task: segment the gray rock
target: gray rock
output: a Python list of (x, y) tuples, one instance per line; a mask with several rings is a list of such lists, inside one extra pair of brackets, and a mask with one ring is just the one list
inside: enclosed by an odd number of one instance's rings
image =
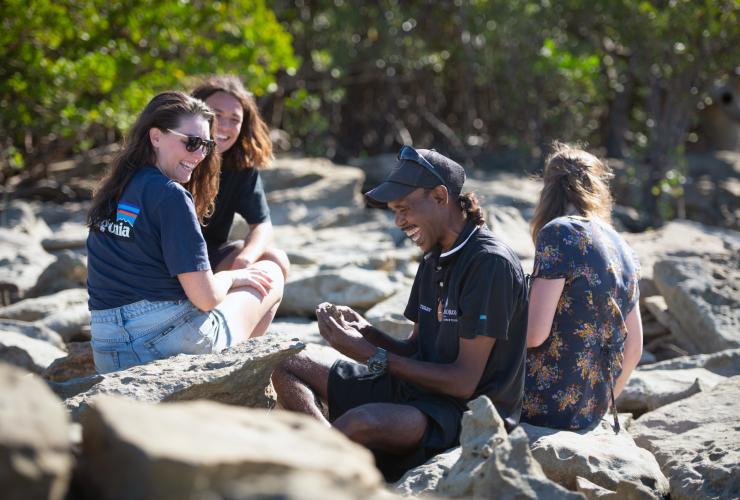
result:
[(14, 332), (0, 331), (0, 360), (10, 363), (37, 374), (42, 372), (57, 359), (65, 357), (66, 353), (47, 342), (39, 340)]
[(652, 452), (671, 483), (671, 499), (678, 500), (704, 498), (740, 498), (740, 475), (737, 470), (740, 459), (740, 428), (737, 423), (740, 410), (740, 376), (735, 376), (719, 384), (710, 390), (673, 403), (643, 415), (635, 421), (630, 430), (637, 444)]
[(268, 328), (268, 333), (273, 334), (280, 335), (287, 338), (297, 339), (306, 344), (311, 344), (328, 345), (325, 339), (320, 335), (317, 321), (304, 318), (286, 317), (275, 319)]
[(73, 464), (68, 417), (58, 399), (40, 379), (14, 367), (0, 363), (0, 445), (0, 487), (5, 500), (24, 500), (34, 498), (57, 500), (65, 498)]
[(432, 495), (436, 493), (439, 483), (449, 472), (456, 463), (461, 459), (462, 447), (458, 447), (437, 455), (424, 464), (408, 471), (398, 482), (393, 485), (394, 489), (404, 496), (409, 496)]
[(82, 306), (87, 307), (88, 294), (86, 288), (74, 288), (61, 291), (53, 294), (35, 298), (28, 298), (4, 307), (0, 307), (0, 318), (12, 319), (24, 321), (34, 321), (43, 319), (52, 314), (62, 312), (76, 306)]
[(365, 315), (366, 319), (374, 326), (393, 337), (400, 340), (408, 338), (412, 331), (414, 323), (404, 317), (403, 313), (409, 300), (410, 292), (410, 287), (400, 291), (369, 309)]
[(274, 402), (266, 393), (273, 367), (286, 357), (299, 352), (304, 344), (283, 336), (265, 335), (248, 341), (218, 353), (202, 355), (180, 355), (104, 375), (103, 379), (84, 393), (76, 395), (65, 402), (73, 417), (77, 419), (86, 411), (92, 397), (101, 394), (119, 395), (131, 399), (152, 402), (208, 399), (230, 404), (264, 408), (273, 406)]
[(60, 334), (65, 342), (75, 342), (91, 340), (90, 327), (90, 320), (91, 316), (87, 305), (76, 305), (65, 310), (54, 313), (35, 323), (37, 324), (46, 327)]
[(25, 234), (38, 241), (51, 234), (51, 229), (44, 220), (36, 215), (39, 208), (38, 204), (21, 200), (13, 200), (5, 204), (0, 212), (0, 227), (14, 230)]
[(0, 319), (0, 336), (5, 332), (11, 332), (23, 335), (30, 338), (46, 342), (61, 350), (66, 350), (65, 344), (61, 336), (56, 332), (40, 324), (30, 322), (6, 319)]
[(86, 257), (83, 255), (70, 250), (64, 250), (58, 254), (56, 260), (47, 266), (38, 278), (34, 287), (28, 292), (28, 296), (33, 297), (37, 297), (54, 293), (70, 288), (86, 287), (87, 275), (87, 270)]
[(669, 493), (669, 485), (658, 464), (650, 452), (638, 447), (628, 433), (623, 430), (616, 435), (609, 420), (603, 419), (591, 428), (578, 431), (571, 431), (551, 429), (524, 424), (520, 426), (530, 438), (532, 455), (539, 463), (548, 478), (569, 489), (577, 490), (577, 477), (582, 477), (610, 491), (624, 489), (623, 483), (631, 483), (648, 489), (651, 498), (661, 498)]
[(710, 389), (727, 378), (736, 375), (740, 375), (740, 349), (732, 349), (709, 355), (687, 356), (639, 367), (633, 372), (624, 389), (617, 399), (617, 405), (620, 411), (641, 414), (690, 396), (704, 390)]
[(36, 283), (43, 270), (55, 259), (50, 254), (46, 253), (35, 238), (14, 229), (12, 230), (0, 227), (0, 304), (6, 305), (25, 297), (28, 292)]
[(698, 223), (684, 220), (674, 220), (657, 230), (640, 233), (627, 233), (623, 235), (635, 252), (641, 264), (641, 276), (649, 281), (653, 280), (653, 267), (656, 262), (671, 256), (681, 257), (685, 256), (709, 254), (730, 256), (737, 253), (740, 248), (740, 236), (737, 232), (716, 228)]
[(63, 382), (73, 379), (95, 375), (96, 371), (90, 342), (72, 342), (67, 345), (67, 352), (64, 357), (55, 359), (42, 373), (42, 377), (48, 381)]
[(261, 171), (270, 205), (272, 222), (278, 225), (287, 224), (310, 224), (320, 218), (325, 207), (362, 207), (361, 185), (364, 179), (364, 173), (357, 168), (336, 165), (326, 159), (298, 159), (282, 158), (275, 161), (272, 168)]
[[(325, 477), (330, 484), (351, 484), (358, 497), (382, 490), (383, 484), (369, 451), (353, 443), (341, 434), (304, 415), (279, 411), (252, 410), (203, 401), (154, 405), (107, 396), (97, 396), (83, 423), (83, 440), (84, 478), (96, 486), (100, 498), (146, 498), (169, 499), (198, 498), (225, 498), (228, 492), (252, 482), (259, 483), (264, 476), (284, 476), (298, 471)], [(320, 491), (303, 491), (303, 498), (313, 495), (322, 496)]]
[(302, 276), (290, 277), (285, 286), (283, 298), (279, 310), (281, 315), (308, 316), (313, 316), (317, 305), (322, 302), (326, 301), (338, 304), (347, 305), (360, 311), (365, 311), (393, 294), (397, 288), (397, 284), (389, 279), (388, 273), (379, 271), (371, 271), (359, 268), (345, 268), (338, 270), (332, 270), (315, 274), (310, 272)]
[(460, 458), (439, 482), (437, 491), (442, 495), (457, 498), (463, 497), (488, 498), (492, 496), (503, 499), (544, 498), (584, 498), (582, 494), (571, 492), (548, 479), (530, 452), (527, 436), (521, 428), (515, 428), (511, 435), (507, 435), (503, 421), (488, 398), (482, 396), (468, 404), (469, 411), (464, 414), (460, 441), (462, 449)]
[(529, 230), (529, 225), (517, 208), (509, 206), (489, 206), (487, 209), (487, 222), (492, 232), (504, 242), (511, 247), (519, 258), (524, 259), (534, 258), (535, 248)]
[(88, 229), (85, 224), (70, 222), (64, 222), (55, 230), (52, 236), (45, 238), (41, 241), (42, 247), (49, 252), (56, 252), (61, 250), (74, 249), (85, 249), (88, 233)]
[(695, 257), (679, 259), (668, 259), (657, 262), (654, 269), (654, 281), (665, 299), (669, 309), (681, 324), (683, 332), (687, 337), (682, 340), (691, 345), (699, 352), (715, 352), (740, 346), (740, 272), (737, 259), (720, 257), (711, 260)]

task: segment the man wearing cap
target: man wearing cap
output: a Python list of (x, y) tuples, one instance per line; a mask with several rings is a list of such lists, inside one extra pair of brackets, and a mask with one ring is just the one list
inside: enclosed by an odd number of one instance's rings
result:
[[(526, 343), (527, 287), (521, 265), (513, 252), (487, 229), (474, 193), (461, 194), (465, 176), (462, 166), (433, 150), (416, 150), (406, 145), (401, 149), (397, 166), (383, 183), (365, 194), (372, 203), (386, 205), (395, 213), (395, 224), (424, 252), (404, 315), (415, 324), (408, 340), (398, 341), (370, 325), (363, 317), (348, 307), (323, 303), (317, 309), (320, 333), (334, 349), (313, 346), (281, 363), (272, 376), (279, 400), (285, 409), (307, 413), (345, 433), (349, 438), (370, 448), (387, 480), (397, 480), (407, 469), (421, 464), (434, 455), (459, 444), (460, 422), (468, 401), (484, 394), (492, 401), (509, 429), (518, 424), (521, 408)], [(328, 404), (328, 419), (321, 411), (322, 402)]]

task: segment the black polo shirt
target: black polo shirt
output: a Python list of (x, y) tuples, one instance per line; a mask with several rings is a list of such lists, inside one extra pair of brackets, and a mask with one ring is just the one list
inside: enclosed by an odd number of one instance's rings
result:
[(259, 172), (256, 168), (249, 168), (238, 170), (224, 165), (220, 175), (219, 191), (215, 200), (215, 210), (211, 217), (206, 221), (206, 225), (203, 229), (203, 236), (210, 248), (213, 245), (219, 245), (227, 241), (235, 213), (239, 213), (250, 225), (269, 221), (270, 215), (265, 193)]
[[(477, 336), (486, 336), (496, 339), (480, 381), (471, 400), (483, 395), (488, 396), (509, 428), (516, 426), (520, 418), (524, 379), (528, 297), (526, 280), (519, 260), (511, 249), (497, 238), (484, 226), (476, 227), (468, 223), (449, 252), (442, 253), (437, 249), (425, 255), (419, 267), (404, 315), (419, 326), (417, 359), (434, 363), (452, 363), (458, 358), (459, 338), (472, 339)], [(464, 409), (467, 401), (459, 400), (459, 404)]]

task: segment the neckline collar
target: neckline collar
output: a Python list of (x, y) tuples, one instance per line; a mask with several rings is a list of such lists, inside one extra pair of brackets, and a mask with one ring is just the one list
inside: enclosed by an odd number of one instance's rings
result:
[(429, 257), (433, 255), (439, 260), (446, 260), (451, 258), (457, 254), (468, 242), (475, 232), (483, 226), (476, 226), (471, 222), (466, 222), (466, 223), (462, 231), (459, 235), (451, 249), (445, 252), (441, 252), (441, 248), (437, 248), (428, 254)]

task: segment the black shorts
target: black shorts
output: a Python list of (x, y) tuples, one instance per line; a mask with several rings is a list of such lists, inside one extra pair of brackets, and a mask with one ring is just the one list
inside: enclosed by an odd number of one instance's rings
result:
[(235, 241), (220, 242), (206, 241), (209, 261), (212, 269), (214, 269), (234, 250), (243, 246), (244, 242), (243, 240), (233, 240)]
[(461, 403), (453, 398), (426, 392), (421, 389), (404, 382), (388, 374), (380, 375), (371, 374), (366, 366), (345, 360), (338, 360), (333, 365), (329, 373), (328, 389), (329, 420), (332, 422), (349, 410), (368, 403), (394, 403), (415, 407), (428, 417), (428, 424), (419, 447), (406, 455), (396, 455), (373, 450), (378, 467), (389, 482), (398, 480), (407, 470), (422, 464), (435, 455), (459, 445), (459, 439), (462, 415), (466, 408)]

